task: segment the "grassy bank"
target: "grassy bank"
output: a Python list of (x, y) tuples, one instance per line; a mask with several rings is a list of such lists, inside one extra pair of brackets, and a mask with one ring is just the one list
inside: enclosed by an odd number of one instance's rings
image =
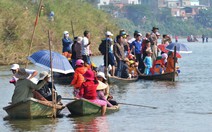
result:
[[(72, 33), (71, 20), (73, 23), (75, 36), (82, 36), (85, 29), (91, 31), (92, 37), (92, 45), (91, 47), (94, 54), (98, 54), (98, 46), (101, 40), (104, 35), (106, 28), (111, 31), (116, 33), (119, 29), (113, 20), (105, 13), (80, 0), (43, 0), (44, 10), (41, 14), (36, 29), (31, 53), (43, 49), (48, 49), (48, 37), (47, 33), (49, 29), (52, 35), (53, 49), (55, 51), (61, 52), (62, 47), (61, 40), (63, 36), (62, 32), (66, 30)], [(29, 51), (30, 43), (36, 15), (38, 9), (39, 1), (36, 3), (32, 3), (32, 0), (20, 0), (16, 1), (12, 0), (1, 0), (0, 3), (0, 49), (2, 50), (0, 53), (0, 64), (23, 63), (26, 61), (26, 58)], [(51, 10), (55, 13), (54, 21), (49, 21), (48, 16)], [(72, 34), (69, 35), (72, 37)]]

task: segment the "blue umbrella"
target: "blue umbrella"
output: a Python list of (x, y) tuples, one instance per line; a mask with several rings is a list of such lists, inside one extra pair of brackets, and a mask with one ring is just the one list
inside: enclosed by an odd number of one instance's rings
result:
[(179, 53), (192, 53), (192, 51), (190, 51), (186, 45), (181, 43), (172, 43), (167, 46), (166, 47), (167, 50), (175, 52), (174, 51), (174, 47), (176, 46), (176, 51)]
[[(61, 73), (65, 74), (69, 73), (74, 72), (74, 70), (70, 64), (67, 58), (64, 56), (56, 52), (51, 52), (52, 56), (52, 71)], [(38, 51), (34, 53), (30, 56), (28, 58), (30, 61), (36, 65), (50, 70), (50, 51), (48, 50), (42, 50)]]

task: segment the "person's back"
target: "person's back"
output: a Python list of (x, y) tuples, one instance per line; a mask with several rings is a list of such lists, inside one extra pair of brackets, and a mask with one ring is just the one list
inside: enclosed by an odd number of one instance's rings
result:
[(129, 78), (129, 73), (128, 64), (125, 62), (123, 65), (121, 74), (121, 78)]
[(168, 56), (167, 62), (167, 66), (165, 72), (167, 73), (175, 71), (174, 70), (174, 59), (172, 53)]
[(71, 83), (72, 86), (73, 84), (74, 88), (79, 88), (82, 84), (84, 82), (84, 78), (83, 75), (87, 70), (87, 68), (83, 66), (82, 67), (78, 67), (75, 69), (74, 78)]
[(14, 104), (24, 100), (28, 98), (29, 97), (33, 97), (33, 92), (32, 94), (33, 89), (36, 89), (37, 90), (41, 88), (46, 82), (46, 77), (41, 83), (37, 85), (35, 84), (31, 81), (26, 78), (30, 75), (24, 70), (26, 69), (20, 68), (18, 72), (15, 75), (15, 77), (19, 78), (17, 82), (16, 83), (15, 89), (12, 97), (12, 104)]

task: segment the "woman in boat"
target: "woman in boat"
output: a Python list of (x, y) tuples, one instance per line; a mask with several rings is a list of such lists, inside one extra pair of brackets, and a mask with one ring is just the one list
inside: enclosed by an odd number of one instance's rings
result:
[(37, 84), (37, 85), (33, 83), (33, 82), (26, 78), (30, 75), (25, 71), (25, 69), (24, 68), (20, 68), (15, 74), (15, 77), (19, 79), (17, 81), (16, 83), (14, 92), (12, 98), (12, 104), (13, 104), (23, 101), (28, 98), (31, 97), (33, 97), (33, 90), (37, 90), (41, 88), (46, 84), (49, 79), (49, 77), (47, 76), (40, 82), (42, 83)]
[(86, 99), (93, 103), (94, 103), (101, 106), (102, 107), (101, 114), (101, 115), (105, 115), (107, 104), (107, 102), (103, 100), (101, 100), (97, 98), (97, 94), (96, 92), (98, 84), (99, 84), (97, 78), (95, 76), (93, 71), (91, 70), (87, 70), (83, 75), (85, 79), (85, 82), (83, 82), (80, 88), (79, 97), (85, 98)]
[[(106, 85), (106, 88), (103, 88), (103, 86), (99, 85), (98, 84), (97, 90), (97, 94), (99, 99), (105, 100), (107, 102), (107, 106), (110, 107), (114, 105), (118, 105), (118, 104), (115, 100), (111, 100), (114, 98), (112, 97), (114, 96), (110, 95), (110, 90), (109, 92), (110, 88), (107, 82), (107, 80), (104, 73), (102, 72), (98, 72), (97, 75), (98, 80)], [(102, 88), (102, 91), (101, 89)]]
[(72, 79), (71, 85), (74, 86), (74, 91), (73, 93), (75, 97), (78, 97), (79, 91), (79, 89), (84, 81), (84, 79), (83, 74), (87, 71), (87, 67), (84, 66), (84, 61), (80, 59), (79, 58), (76, 62), (76, 67), (73, 80)]
[[(52, 101), (52, 81), (51, 83), (49, 79), (47, 82), (41, 89), (37, 90), (37, 92), (39, 92), (46, 100), (51, 101)], [(48, 74), (48, 72), (44, 71), (40, 73), (39, 76), (39, 80), (37, 84), (40, 84), (45, 77), (46, 77), (50, 78), (51, 76), (52, 75)], [(56, 95), (57, 103), (61, 104), (61, 102), (60, 102), (62, 97), (60, 96), (62, 95), (57, 95), (56, 89), (54, 84), (53, 86), (54, 90), (56, 93)]]
[[(165, 72), (166, 73), (174, 72), (174, 56), (172, 51), (169, 51), (168, 53), (167, 64)], [(176, 67), (176, 69), (179, 69), (179, 67)]]
[(72, 41), (69, 36), (69, 32), (68, 31), (64, 31), (63, 35), (64, 34), (63, 40), (62, 38), (62, 43), (63, 47), (62, 54), (67, 58), (68, 58), (69, 61), (71, 58), (71, 46), (73, 42)]

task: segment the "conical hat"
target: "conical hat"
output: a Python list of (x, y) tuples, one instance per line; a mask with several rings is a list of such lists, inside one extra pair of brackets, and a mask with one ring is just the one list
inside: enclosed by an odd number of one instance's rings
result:
[(104, 83), (100, 81), (98, 81), (99, 83), (97, 87), (97, 90), (102, 90), (107, 88), (109, 86)]

